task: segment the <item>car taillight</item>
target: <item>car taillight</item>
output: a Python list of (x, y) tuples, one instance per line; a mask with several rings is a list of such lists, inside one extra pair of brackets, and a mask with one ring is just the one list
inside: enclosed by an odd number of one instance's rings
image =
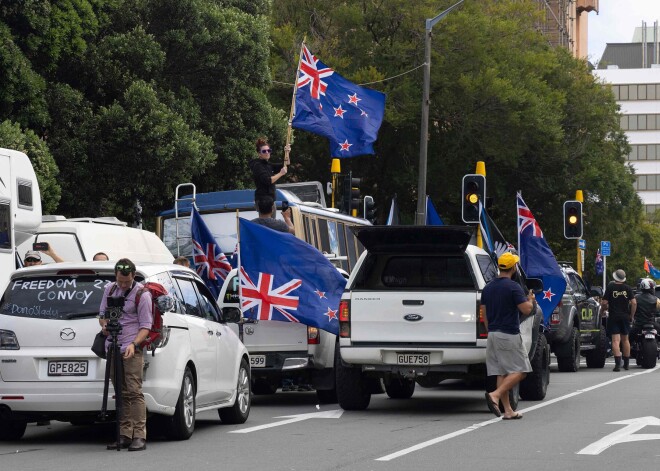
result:
[(339, 333), (340, 337), (345, 338), (350, 338), (350, 302), (347, 300), (341, 300), (339, 307)]
[(19, 350), (20, 348), (16, 335), (13, 331), (5, 330), (0, 330), (0, 350)]
[(318, 328), (314, 327), (308, 326), (308, 343), (309, 345), (313, 345), (320, 344), (320, 333)]
[(550, 322), (551, 325), (555, 325), (560, 323), (561, 322), (560, 313), (562, 305), (562, 304), (561, 300), (557, 306), (556, 306), (551, 315)]
[(485, 307), (480, 304), (480, 302), (477, 302), (477, 339), (483, 339), (488, 337), (488, 333), (485, 322)]

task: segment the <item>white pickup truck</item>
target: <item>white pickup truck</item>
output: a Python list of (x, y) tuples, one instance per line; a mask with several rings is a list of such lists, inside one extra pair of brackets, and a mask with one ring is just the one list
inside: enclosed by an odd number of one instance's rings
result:
[[(336, 336), (318, 328), (295, 323), (276, 321), (260, 320), (232, 326), (243, 342), (250, 355), (252, 386), (253, 394), (274, 394), (281, 385), (284, 378), (289, 378), (297, 382), (302, 382), (313, 386), (321, 403), (336, 403), (334, 363)], [(220, 308), (230, 307), (239, 308), (239, 278), (236, 268), (230, 272), (223, 284), (218, 301)]]
[[(408, 399), (413, 395), (416, 383), (430, 388), (446, 378), (486, 379), (485, 367), (487, 334), (480, 305), (481, 292), (486, 283), (498, 275), (498, 271), (490, 256), (480, 248), (470, 244), (474, 231), (472, 227), (452, 226), (381, 226), (355, 228), (353, 232), (366, 249), (352, 272), (340, 304), (340, 355), (336, 368), (336, 390), (340, 407), (349, 410), (362, 410), (368, 407), (375, 382), (383, 381), (387, 394), (392, 398)], [(526, 399), (543, 399), (549, 380), (549, 350), (544, 336), (540, 335), (542, 312), (538, 311), (521, 323), (521, 331), (535, 371), (512, 394), (512, 400), (517, 404), (518, 392)], [(526, 289), (542, 289), (541, 280), (527, 279), (521, 271), (515, 278)], [(494, 389), (494, 377), (485, 382), (489, 389)]]

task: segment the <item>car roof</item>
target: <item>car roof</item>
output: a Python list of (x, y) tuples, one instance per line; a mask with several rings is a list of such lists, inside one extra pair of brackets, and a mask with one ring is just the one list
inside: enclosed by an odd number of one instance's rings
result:
[[(55, 275), (61, 272), (67, 272), (72, 275), (76, 270), (90, 270), (100, 274), (114, 274), (114, 268), (117, 261), (87, 261), (83, 262), (70, 262), (52, 263), (22, 268), (12, 273), (11, 278), (14, 279), (24, 276)], [(177, 272), (191, 276), (196, 276), (196, 272), (191, 269), (181, 265), (157, 263), (147, 263), (144, 262), (135, 264), (137, 273), (145, 277), (150, 277), (165, 271), (172, 272)]]

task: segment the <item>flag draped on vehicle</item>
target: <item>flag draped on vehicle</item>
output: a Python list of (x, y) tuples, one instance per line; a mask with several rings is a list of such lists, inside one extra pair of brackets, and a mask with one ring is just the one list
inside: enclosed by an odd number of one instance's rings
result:
[(193, 246), (193, 256), (194, 268), (203, 280), (217, 300), (224, 280), (232, 268), (227, 258), (221, 250), (214, 237), (195, 207), (193, 206), (191, 213), (191, 223), (190, 227)]
[(241, 308), (246, 318), (295, 322), (320, 328), (336, 335), (338, 331), (339, 304), (346, 282), (344, 278), (332, 264), (314, 247), (290, 234), (278, 232), (241, 218), (239, 223), (240, 285)]
[(522, 267), (528, 277), (538, 278), (542, 279), (544, 288), (542, 292), (535, 295), (539, 306), (543, 311), (545, 323), (548, 323), (552, 312), (561, 300), (566, 288), (566, 281), (557, 262), (555, 257), (545, 239), (538, 223), (532, 213), (523, 200), (521, 194), (517, 193), (517, 214), (519, 243), (518, 248)]
[(296, 87), (292, 126), (304, 130), (327, 137), (329, 140), (331, 156), (342, 158), (353, 157), (366, 154), (374, 154), (373, 146), (383, 119), (385, 103), (385, 97), (383, 93), (356, 85), (343, 77), (327, 66), (311, 53), (304, 44), (302, 48)]

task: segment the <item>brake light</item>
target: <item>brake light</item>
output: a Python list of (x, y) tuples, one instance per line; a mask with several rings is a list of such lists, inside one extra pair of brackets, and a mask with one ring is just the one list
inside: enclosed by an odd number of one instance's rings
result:
[(320, 344), (320, 333), (318, 328), (314, 327), (308, 326), (308, 345), (313, 345)]
[(562, 302), (560, 301), (553, 311), (550, 320), (550, 324), (553, 325), (559, 324), (561, 322), (560, 313), (562, 305)]
[(478, 302), (477, 303), (477, 339), (483, 339), (488, 337), (488, 332), (486, 327), (485, 318), (486, 314), (485, 313), (485, 307)]
[(340, 337), (345, 338), (350, 338), (350, 302), (347, 300), (341, 300), (339, 307), (339, 333)]
[(20, 348), (16, 335), (13, 331), (5, 330), (0, 330), (0, 350), (19, 350)]

